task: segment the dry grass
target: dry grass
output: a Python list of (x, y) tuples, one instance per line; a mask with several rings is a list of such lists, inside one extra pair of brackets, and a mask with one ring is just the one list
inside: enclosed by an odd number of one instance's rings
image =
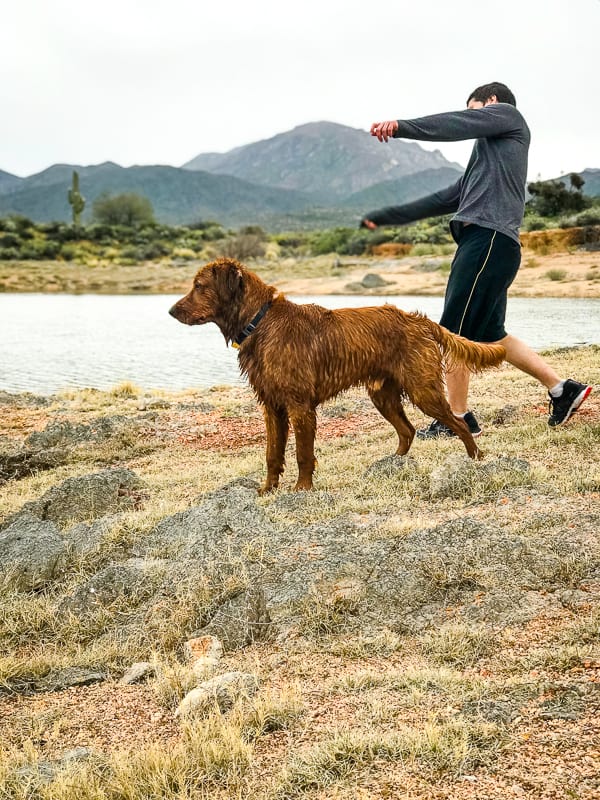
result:
[[(339, 603), (317, 585), (295, 609), (288, 637), (226, 654), (222, 669), (248, 671), (260, 677), (261, 691), (224, 715), (217, 713), (173, 731), (172, 711), (193, 682), (181, 656), (182, 641), (201, 625), (216, 598), (232, 597), (246, 585), (243, 562), (224, 559), (223, 570), (209, 581), (182, 580), (125, 635), (120, 622), (140, 599), (122, 599), (82, 620), (57, 612), (61, 599), (102, 566), (136, 550), (162, 518), (197, 503), (200, 496), (242, 475), (260, 481), (264, 472), (262, 438), (248, 446), (236, 433), (245, 419), (262, 425), (249, 391), (241, 388), (189, 393), (149, 393), (128, 384), (109, 392), (64, 392), (35, 417), (13, 414), (12, 440), (59, 417), (77, 423), (112, 414), (137, 415), (140, 397), (159, 396), (168, 406), (157, 410), (156, 428), (141, 443), (123, 436), (84, 449), (71, 463), (0, 487), (0, 515), (8, 515), (67, 477), (86, 474), (112, 462), (135, 470), (146, 483), (144, 505), (112, 523), (93, 554), (71, 560), (62, 579), (45, 591), (17, 594), (4, 591), (0, 599), (0, 689), (22, 691), (66, 667), (104, 668), (113, 678), (94, 691), (82, 686), (66, 694), (0, 695), (0, 797), (7, 800), (85, 800), (337, 798), (431, 797), (470, 800), (499, 796), (593, 800), (600, 788), (600, 778), (587, 760), (600, 741), (594, 690), (600, 677), (600, 637), (597, 520), (600, 485), (600, 349), (592, 347), (549, 354), (558, 371), (596, 384), (596, 391), (569, 426), (551, 431), (546, 424), (544, 392), (531, 379), (508, 367), (473, 378), (472, 403), (486, 431), (480, 442), (487, 455), (448, 495), (432, 497), (431, 476), (462, 448), (457, 441), (414, 441), (410, 459), (395, 475), (366, 474), (369, 467), (396, 448), (393, 433), (356, 391), (340, 399), (319, 416), (317, 491), (297, 503), (280, 502), (296, 479), (292, 438), (282, 490), (256, 501), (275, 524), (304, 526), (346, 516), (363, 525), (365, 538), (393, 542), (464, 516), (494, 525), (509, 537), (547, 544), (547, 561), (528, 597), (540, 605), (527, 622), (505, 619), (470, 621), (461, 615), (466, 595), (472, 605), (494, 587), (483, 561), (432, 559), (421, 566), (422, 585), (430, 602), (447, 602), (446, 616), (409, 632), (390, 624), (385, 615), (360, 622), (370, 596)], [(98, 724), (100, 702), (116, 721), (126, 692), (116, 681), (126, 666), (141, 659), (155, 662), (158, 674), (147, 688), (126, 687), (140, 713), (154, 704), (146, 741), (131, 745), (119, 722)], [(486, 472), (483, 468), (500, 457), (527, 460), (531, 470)], [(76, 746), (91, 747), (89, 759), (57, 765), (62, 753)], [(247, 558), (264, 559), (264, 543), (249, 538)], [(199, 429), (212, 419), (218, 425), (209, 449)], [(576, 551), (565, 547), (570, 535), (587, 531), (587, 541)], [(426, 422), (417, 410), (407, 409), (413, 424)], [(39, 781), (46, 761), (52, 765), (48, 782)], [(167, 542), (151, 556), (170, 557)], [(195, 411), (208, 403), (213, 411)]]

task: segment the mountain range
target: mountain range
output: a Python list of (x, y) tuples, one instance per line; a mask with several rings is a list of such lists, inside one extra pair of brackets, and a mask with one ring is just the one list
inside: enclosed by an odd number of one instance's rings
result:
[[(439, 150), (429, 151), (415, 143), (399, 140), (386, 148), (364, 131), (330, 122), (315, 122), (299, 126), (290, 131), (222, 153), (203, 153), (180, 167), (160, 165), (123, 167), (111, 162), (90, 166), (58, 164), (29, 177), (22, 178), (0, 170), (0, 215), (21, 214), (35, 221), (71, 220), (71, 211), (67, 198), (73, 170), (79, 172), (80, 190), (86, 199), (83, 221), (90, 221), (94, 199), (104, 193), (137, 192), (151, 201), (157, 220), (172, 224), (189, 224), (203, 220), (215, 220), (226, 226), (260, 224), (270, 230), (329, 227), (336, 225), (354, 226), (361, 214), (375, 207), (406, 202), (447, 186), (458, 178), (463, 168), (445, 158)], [(600, 195), (600, 168), (583, 171), (586, 193)]]

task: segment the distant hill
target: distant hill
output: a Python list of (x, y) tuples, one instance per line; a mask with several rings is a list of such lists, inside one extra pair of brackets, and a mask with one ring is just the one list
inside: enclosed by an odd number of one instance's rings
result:
[(210, 153), (200, 155), (183, 165), (187, 169), (200, 169), (214, 173), (231, 175), (259, 184), (291, 189), (311, 194), (319, 203), (336, 206), (337, 201), (380, 182), (399, 179), (415, 173), (449, 167), (462, 170), (460, 165), (449, 162), (438, 150), (430, 151), (423, 149), (419, 144), (399, 140), (386, 147), (365, 131), (330, 122), (312, 122), (265, 140), (239, 147), (222, 154)]
[(90, 218), (93, 202), (102, 193), (136, 192), (150, 198), (157, 218), (164, 223), (180, 224), (209, 219), (232, 225), (251, 224), (266, 214), (293, 213), (314, 205), (313, 199), (297, 192), (256, 185), (230, 176), (213, 175), (205, 172), (196, 172), (168, 166), (139, 166), (126, 168), (109, 162), (96, 166), (55, 165), (22, 181), (17, 190), (0, 195), (0, 215), (15, 213), (24, 215), (36, 221), (68, 220), (72, 217), (67, 198), (73, 169), (78, 171), (80, 178), (80, 189), (86, 200), (83, 222)]
[[(36, 221), (71, 220), (71, 210), (67, 200), (73, 169), (80, 175), (80, 189), (86, 200), (83, 222), (91, 220), (93, 201), (103, 193), (135, 192), (149, 198), (159, 222), (177, 225), (212, 219), (230, 227), (257, 224), (273, 231), (356, 225), (362, 213), (382, 206), (403, 203), (443, 188), (456, 180), (464, 168), (447, 160), (440, 152), (424, 150), (419, 144), (399, 140), (384, 146), (365, 131), (329, 122), (312, 122), (276, 136), (222, 153), (200, 154), (182, 167), (155, 165), (124, 168), (112, 162), (89, 166), (58, 164), (29, 177), (21, 178), (0, 170), (0, 215), (21, 214)], [(581, 174), (585, 181), (583, 189), (586, 194), (600, 196), (600, 169), (586, 169)]]
[(24, 179), (1, 170), (0, 171), (0, 194), (13, 191), (19, 186)]
[(444, 188), (457, 181), (463, 171), (448, 167), (443, 167), (438, 169), (431, 169), (409, 175), (401, 179), (389, 180), (364, 189), (351, 195), (343, 201), (344, 207), (353, 208), (366, 212), (375, 208), (390, 205), (396, 205), (411, 201)]

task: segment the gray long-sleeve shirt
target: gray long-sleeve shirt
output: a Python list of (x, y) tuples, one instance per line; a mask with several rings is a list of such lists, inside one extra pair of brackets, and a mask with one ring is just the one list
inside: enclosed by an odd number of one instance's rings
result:
[(398, 129), (393, 137), (427, 141), (455, 141), (476, 139), (468, 164), (463, 175), (454, 185), (416, 201), (399, 206), (391, 206), (367, 213), (364, 217), (380, 225), (401, 225), (428, 217), (456, 212), (451, 222), (452, 233), (456, 239), (462, 223), (473, 223), (502, 232), (519, 242), (519, 229), (523, 218), (530, 132), (524, 118), (513, 105), (505, 103), (497, 103), (480, 108), (443, 113), (410, 120), (398, 120)]

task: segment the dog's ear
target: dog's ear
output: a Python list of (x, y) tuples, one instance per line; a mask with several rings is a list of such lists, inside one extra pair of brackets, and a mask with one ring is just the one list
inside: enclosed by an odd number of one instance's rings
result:
[(243, 272), (240, 266), (235, 262), (228, 265), (226, 276), (226, 285), (228, 290), (232, 296), (237, 296), (243, 288), (244, 280)]

